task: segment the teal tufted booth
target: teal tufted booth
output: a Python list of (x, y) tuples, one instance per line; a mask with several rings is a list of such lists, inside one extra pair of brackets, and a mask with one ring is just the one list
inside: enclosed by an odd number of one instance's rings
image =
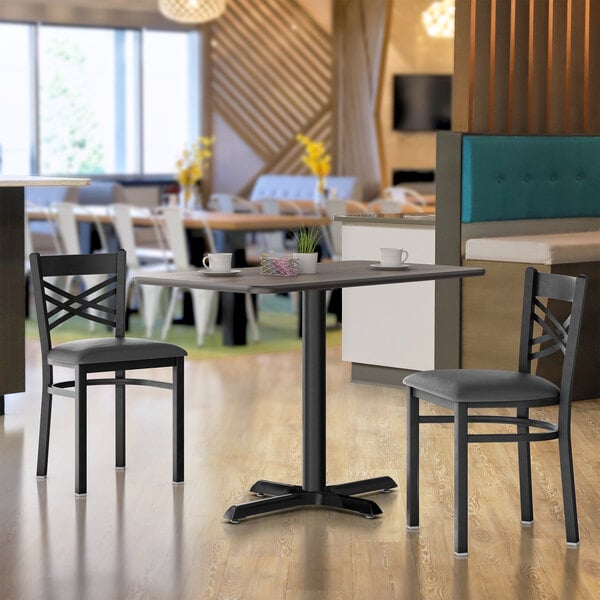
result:
[(550, 136), (466, 135), (462, 136), (461, 218), (463, 223), (531, 219), (589, 217), (600, 217), (600, 136)]

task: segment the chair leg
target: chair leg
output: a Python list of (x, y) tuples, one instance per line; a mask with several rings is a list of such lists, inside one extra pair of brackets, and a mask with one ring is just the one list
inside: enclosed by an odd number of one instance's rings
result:
[(175, 287), (170, 290), (170, 297), (167, 312), (164, 319), (163, 327), (161, 333), (161, 340), (166, 340), (172, 322), (176, 301), (180, 289)]
[(419, 399), (414, 396), (412, 387), (407, 389), (407, 528), (416, 530), (419, 526), (419, 415)]
[(184, 363), (183, 358), (178, 358), (176, 364), (173, 368), (173, 483), (180, 483), (184, 481)]
[(570, 431), (568, 427), (561, 427), (558, 441), (561, 472), (565, 521), (567, 544), (575, 546), (579, 544), (579, 536), (574, 477)]
[(75, 495), (85, 495), (87, 492), (87, 380), (87, 373), (82, 367), (78, 366), (75, 370), (75, 434), (76, 438), (75, 459)]
[(194, 314), (194, 318), (196, 330), (197, 342), (198, 347), (203, 346), (204, 338), (208, 324), (211, 309), (212, 299), (215, 293), (211, 291), (193, 289), (191, 291)]
[(42, 387), (41, 408), (38, 449), (37, 468), (36, 477), (46, 477), (47, 473), (49, 448), (49, 441), (51, 420), (52, 404), (52, 396), (48, 390), (49, 386), (53, 384), (53, 369), (50, 365), (45, 365), (42, 370)]
[(454, 493), (455, 511), (454, 534), (455, 556), (466, 556), (468, 552), (468, 417), (467, 405), (460, 403), (455, 406), (454, 423)]
[(245, 305), (248, 321), (250, 327), (252, 340), (256, 342), (260, 340), (260, 336), (255, 313), (252, 297), (251, 293), (245, 293)]
[(207, 326), (206, 333), (209, 335), (214, 335), (216, 332), (216, 326), (217, 316), (219, 304), (219, 293), (216, 291), (211, 300), (209, 309), (209, 313), (207, 319)]
[[(125, 393), (126, 391), (124, 382), (115, 384), (115, 454), (116, 458), (115, 463), (116, 468), (124, 468), (126, 464), (126, 416)], [(125, 379), (125, 370), (116, 370), (115, 375), (116, 379)]]
[[(521, 523), (530, 524), (534, 521), (533, 509), (531, 471), (530, 442), (518, 442), (519, 481), (520, 485)], [(517, 408), (517, 417), (522, 418), (529, 418), (529, 410), (527, 406), (522, 408)], [(529, 433), (529, 426), (517, 426), (517, 433)]]
[(162, 292), (162, 288), (159, 286), (147, 285), (138, 286), (141, 291), (142, 303), (142, 310), (146, 333), (146, 337), (152, 337), (156, 317), (159, 312), (159, 309)]

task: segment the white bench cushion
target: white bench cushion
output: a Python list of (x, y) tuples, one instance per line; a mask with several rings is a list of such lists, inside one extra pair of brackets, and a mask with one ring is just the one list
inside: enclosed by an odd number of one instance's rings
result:
[(482, 260), (539, 264), (545, 265), (571, 263), (600, 261), (600, 231), (514, 236), (486, 238), (473, 238), (466, 241), (465, 258), (469, 260)]

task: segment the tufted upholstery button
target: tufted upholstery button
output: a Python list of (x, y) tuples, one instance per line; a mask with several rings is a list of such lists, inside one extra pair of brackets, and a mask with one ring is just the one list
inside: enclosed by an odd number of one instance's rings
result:
[(501, 175), (500, 174), (497, 178), (497, 182), (499, 183), (503, 183), (504, 181), (504, 177)]
[(522, 179), (523, 183), (528, 183), (529, 181), (529, 176), (525, 175)]

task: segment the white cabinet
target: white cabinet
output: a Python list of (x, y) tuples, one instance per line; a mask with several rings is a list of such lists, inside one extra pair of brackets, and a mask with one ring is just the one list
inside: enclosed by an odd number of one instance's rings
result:
[[(435, 283), (431, 281), (343, 289), (342, 295), (342, 359), (354, 363), (411, 370), (434, 369), (435, 307)], [(384, 247), (405, 248), (409, 254), (408, 263), (435, 264), (435, 230), (433, 222), (426, 224), (401, 224), (402, 219), (375, 219), (353, 220), (342, 218), (342, 256), (344, 260), (369, 260), (379, 262), (379, 248)]]

